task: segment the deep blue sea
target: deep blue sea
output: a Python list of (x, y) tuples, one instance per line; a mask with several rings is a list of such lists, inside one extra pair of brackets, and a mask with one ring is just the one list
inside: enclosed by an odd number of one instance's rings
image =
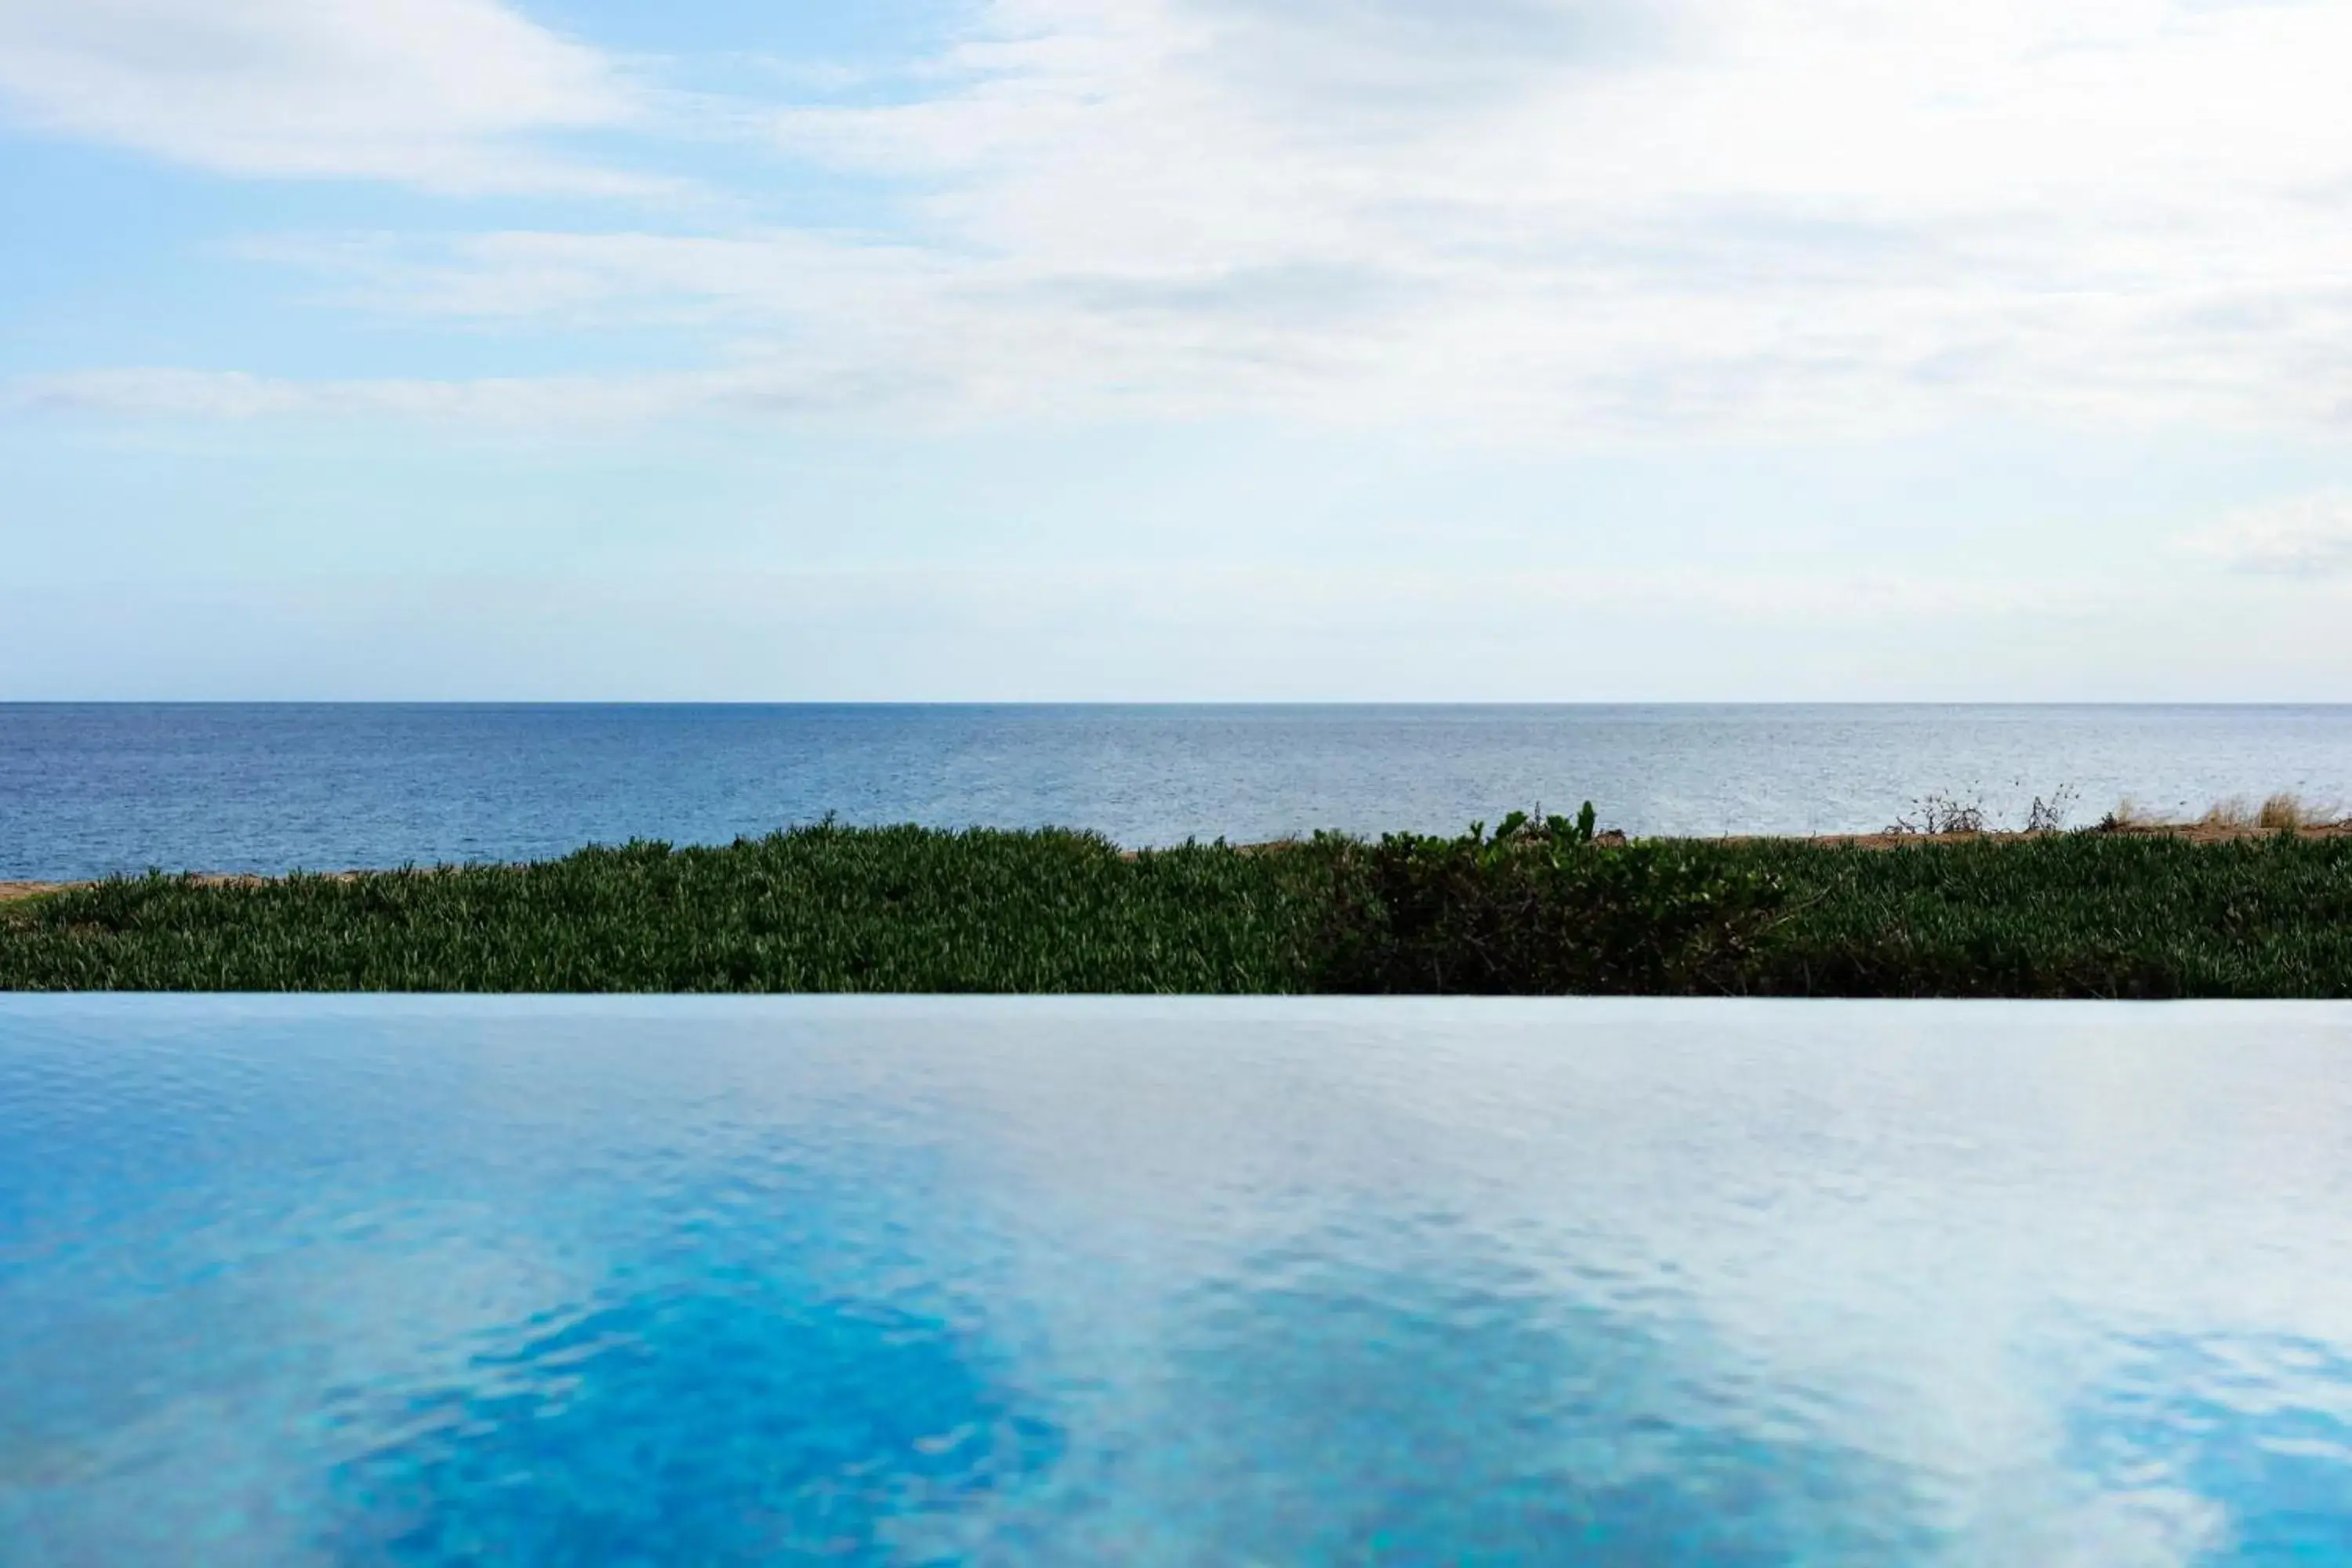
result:
[(1875, 830), (1931, 792), (1979, 801), (1994, 819), (2021, 824), (2031, 798), (2071, 789), (2074, 819), (2088, 822), (2126, 795), (2148, 809), (2196, 812), (2221, 797), (2293, 790), (2324, 802), (2352, 803), (2352, 707), (1201, 707), (0, 705), (0, 879), (69, 879), (145, 868), (278, 871), (549, 857), (593, 841), (721, 842), (835, 813), (846, 822), (1088, 826), (1132, 846), (1202, 839), (1263, 840), (1319, 829), (1453, 831), (1517, 807), (1570, 811), (1589, 797), (1605, 824), (1640, 834)]
[(0, 1562), (16, 1565), (350, 1564), (1569, 1564), (1619, 1568), (2201, 1568), (2352, 1563), (2352, 1012), (2340, 1006), (1253, 1000), (0, 997)]

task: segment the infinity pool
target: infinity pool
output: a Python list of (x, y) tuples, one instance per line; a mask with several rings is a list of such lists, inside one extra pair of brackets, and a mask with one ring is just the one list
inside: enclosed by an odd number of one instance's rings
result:
[(2352, 1563), (2352, 1010), (2328, 1007), (1784, 1004), (0, 998), (0, 1560), (8, 1563), (1353, 1563), (2170, 1564)]

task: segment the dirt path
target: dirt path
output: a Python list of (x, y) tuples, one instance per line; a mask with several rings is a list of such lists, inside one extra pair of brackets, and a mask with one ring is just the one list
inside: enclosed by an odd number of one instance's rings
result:
[[(27, 898), (96, 885), (90, 881), (59, 882), (20, 880), (0, 880), (0, 902)], [(254, 874), (222, 874), (204, 873), (192, 875), (187, 879), (201, 886), (260, 886), (277, 879)], [(352, 880), (368, 874), (355, 870), (326, 874), (333, 880)]]

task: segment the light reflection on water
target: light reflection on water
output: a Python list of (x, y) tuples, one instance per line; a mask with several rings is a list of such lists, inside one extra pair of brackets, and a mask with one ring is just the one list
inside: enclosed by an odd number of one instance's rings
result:
[(0, 1015), (0, 1562), (945, 1562), (2158, 1564), (2352, 1562), (2352, 1010), (2317, 1006), (1302, 1002), (22, 998)]

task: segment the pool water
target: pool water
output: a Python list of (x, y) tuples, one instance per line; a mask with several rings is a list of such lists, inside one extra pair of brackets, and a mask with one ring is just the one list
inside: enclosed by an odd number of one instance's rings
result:
[(866, 999), (0, 998), (0, 1563), (866, 1563), (2284, 1564), (2352, 1563), (2352, 1010), (2334, 1006)]

